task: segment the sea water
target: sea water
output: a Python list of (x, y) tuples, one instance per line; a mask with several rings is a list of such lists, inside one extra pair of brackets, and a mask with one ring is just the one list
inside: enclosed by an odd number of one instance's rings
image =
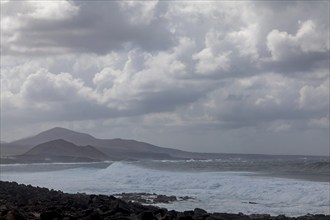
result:
[(249, 160), (235, 159), (163, 161), (143, 161), (96, 163), (85, 163), (67, 164), (63, 163), (47, 164), (27, 164), (1, 165), (1, 180), (10, 181), (55, 189), (70, 193), (104, 194), (108, 195), (126, 192), (140, 192), (173, 195), (178, 197), (187, 196), (193, 198), (185, 201), (179, 201), (169, 204), (155, 204), (159, 206), (180, 211), (189, 210), (199, 207), (211, 212), (226, 212), (235, 213), (242, 212), (246, 214), (259, 213), (266, 213), (274, 215), (284, 214), (288, 216), (295, 216), (309, 214), (330, 214), (330, 200), (329, 163), (328, 159), (312, 160), (306, 158), (278, 160)]

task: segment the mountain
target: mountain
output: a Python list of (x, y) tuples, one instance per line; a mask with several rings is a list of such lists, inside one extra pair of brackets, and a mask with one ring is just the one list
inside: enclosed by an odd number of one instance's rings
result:
[(30, 149), (32, 147), (27, 147), (23, 145), (17, 145), (9, 143), (1, 143), (0, 146), (0, 152), (1, 152), (0, 156), (2, 157), (6, 157), (14, 155), (18, 155), (23, 153)]
[(54, 140), (61, 139), (68, 141), (80, 146), (91, 145), (93, 146), (93, 142), (97, 139), (92, 136), (88, 134), (81, 133), (70, 130), (65, 128), (56, 127), (51, 129), (44, 131), (34, 136), (29, 137), (8, 143), (1, 143), (1, 157), (3, 157), (22, 154), (39, 144)]
[[(64, 152), (69, 157), (73, 157), (63, 147), (70, 149), (88, 145), (88, 148), (78, 148), (82, 151), (88, 151), (88, 149), (92, 149), (91, 151), (95, 152), (95, 150), (104, 155), (110, 160), (125, 160), (148, 159), (158, 159), (162, 160), (181, 159), (219, 159), (234, 158), (245, 158), (245, 157), (257, 159), (261, 157), (259, 156), (273, 158), (277, 155), (228, 154), (216, 153), (197, 153), (184, 151), (168, 148), (159, 147), (151, 144), (134, 140), (118, 139), (99, 139), (87, 134), (74, 131), (64, 128), (56, 127), (42, 132), (36, 135), (9, 143), (1, 143), (0, 148), (1, 146), (1, 162), (3, 163), (9, 160), (13, 156), (18, 155), (26, 157), (33, 157), (33, 152), (41, 152), (40, 148), (50, 156), (54, 157), (53, 151), (48, 152), (49, 148), (45, 146), (45, 148), (38, 146), (44, 144), (47, 146), (51, 145), (60, 152)], [(56, 141), (57, 144), (55, 148), (52, 141)], [(78, 157), (80, 155), (74, 155)], [(62, 143), (59, 140), (61, 139)]]
[(88, 161), (102, 161), (108, 158), (108, 156), (94, 147), (90, 146), (78, 146), (70, 142), (66, 141), (62, 139), (58, 139), (40, 144), (34, 147), (23, 154), (15, 157), (17, 160), (27, 162), (65, 162)]
[(73, 131), (65, 128), (56, 127), (42, 132), (34, 136), (18, 140), (7, 144), (1, 145), (2, 157), (10, 155), (16, 155), (23, 154), (31, 149), (35, 146), (55, 140), (61, 139), (76, 145), (81, 146), (89, 145), (94, 147), (100, 151), (105, 153), (108, 157), (115, 160), (128, 159), (175, 159), (184, 157), (191, 158), (191, 153), (173, 149), (160, 147), (147, 143), (134, 140), (116, 139), (98, 139), (88, 134)]
[(78, 132), (70, 130), (65, 128), (56, 127), (42, 132), (34, 136), (18, 140), (10, 143), (11, 144), (15, 145), (20, 146), (32, 147), (45, 142), (53, 140), (62, 139), (73, 143), (80, 146), (89, 145), (93, 143), (97, 139), (92, 136), (88, 134)]

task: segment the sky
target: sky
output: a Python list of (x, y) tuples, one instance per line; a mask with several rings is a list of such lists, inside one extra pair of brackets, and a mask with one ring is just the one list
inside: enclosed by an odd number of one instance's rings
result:
[(282, 154), (317, 155), (329, 155), (329, 1), (102, 1), (29, 1), (1, 0), (1, 140), (9, 141), (36, 134), (44, 130), (57, 126), (91, 134), (99, 138), (117, 138), (134, 139), (151, 143), (159, 146), (199, 152)]

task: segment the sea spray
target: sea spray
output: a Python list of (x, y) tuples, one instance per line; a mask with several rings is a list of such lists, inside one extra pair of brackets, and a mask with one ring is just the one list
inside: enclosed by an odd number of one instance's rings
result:
[[(2, 172), (1, 179), (13, 181), (56, 189), (71, 193), (80, 192), (110, 195), (125, 192), (140, 192), (180, 196), (188, 196), (194, 199), (166, 204), (157, 204), (165, 207), (182, 211), (198, 207), (202, 208), (210, 212), (220, 212), (268, 213), (274, 215), (284, 214), (292, 216), (303, 215), (307, 213), (318, 213), (329, 214), (329, 182), (322, 182), (264, 176), (259, 175), (255, 172), (231, 171), (217, 171), (188, 169), (184, 171), (183, 167), (199, 161), (180, 161), (182, 167), (177, 169), (157, 169), (159, 161), (137, 161), (133, 162), (116, 162), (107, 164), (104, 168), (85, 165), (66, 169), (56, 170), (56, 167), (64, 164), (43, 164), (44, 171), (33, 172)], [(203, 161), (204, 167), (215, 166), (206, 163), (211, 163), (215, 161)], [(176, 163), (162, 161), (167, 165)], [(151, 169), (147, 167), (155, 163)]]

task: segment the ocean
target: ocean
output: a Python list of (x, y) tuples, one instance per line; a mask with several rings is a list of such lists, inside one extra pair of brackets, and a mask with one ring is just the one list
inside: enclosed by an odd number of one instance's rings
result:
[(197, 207), (202, 208), (210, 212), (220, 212), (237, 213), (241, 212), (245, 214), (264, 213), (275, 215), (299, 216), (309, 214), (330, 214), (330, 162), (328, 157), (290, 157), (286, 156), (273, 158), (265, 157), (231, 157), (221, 159), (202, 160), (124, 161), (111, 161), (99, 163), (79, 163), (69, 164), (63, 163), (41, 164), (0, 164), (1, 171), (0, 179), (4, 181), (10, 181), (55, 189), (70, 193), (106, 194), (107, 195), (132, 192), (140, 192), (173, 195), (179, 197), (188, 196), (192, 198), (184, 201), (178, 201), (168, 204), (154, 204), (159, 206), (180, 211), (191, 210)]

